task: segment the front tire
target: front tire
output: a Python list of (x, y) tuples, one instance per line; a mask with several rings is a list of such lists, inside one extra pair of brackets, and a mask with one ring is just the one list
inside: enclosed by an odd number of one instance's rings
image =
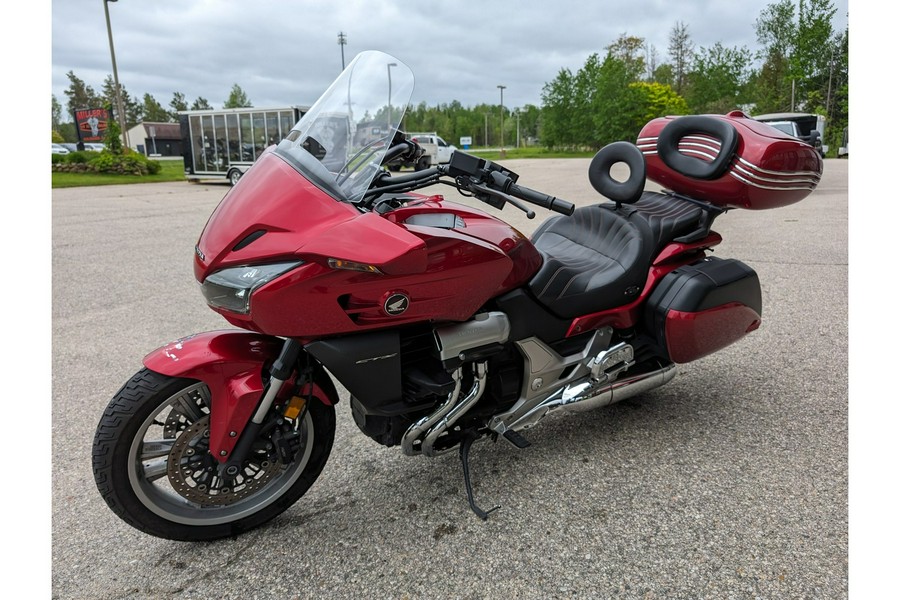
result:
[(251, 454), (240, 474), (229, 482), (218, 477), (216, 465), (203, 441), (208, 438), (209, 394), (207, 385), (195, 380), (169, 377), (143, 368), (130, 379), (112, 399), (98, 424), (93, 444), (93, 471), (98, 490), (111, 509), (128, 524), (146, 533), (162, 538), (185, 541), (203, 541), (235, 536), (275, 518), (305, 494), (324, 468), (333, 443), (335, 427), (335, 409), (317, 400), (311, 401), (294, 427), (300, 432), (301, 445), (292, 463), (284, 464), (261, 453)]

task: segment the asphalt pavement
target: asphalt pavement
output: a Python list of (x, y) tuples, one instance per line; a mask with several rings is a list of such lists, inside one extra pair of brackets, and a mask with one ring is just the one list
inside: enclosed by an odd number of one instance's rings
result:
[[(470, 459), (476, 497), (482, 506), (503, 506), (482, 523), (467, 506), (458, 456), (406, 457), (396, 448), (382, 448), (355, 428), (347, 401), (339, 402), (335, 447), (324, 472), (306, 496), (279, 518), (240, 537), (212, 543), (180, 543), (153, 538), (127, 526), (108, 509), (96, 489), (91, 470), (91, 444), (97, 422), (108, 401), (152, 349), (190, 333), (229, 326), (206, 306), (191, 272), (193, 246), (207, 218), (229, 188), (223, 184), (169, 183), (53, 190), (52, 197), (52, 595), (61, 599), (291, 599), (296, 598), (423, 599), (440, 598), (831, 599), (848, 597), (848, 160), (826, 160), (822, 184), (806, 201), (774, 211), (730, 211), (713, 227), (725, 238), (714, 255), (741, 259), (759, 273), (763, 294), (763, 323), (759, 330), (722, 352), (682, 366), (671, 384), (625, 402), (589, 413), (552, 415), (527, 434), (532, 446), (521, 451), (505, 443), (475, 445)], [(587, 160), (522, 160), (504, 161), (526, 185), (584, 205), (600, 200), (587, 181)], [(541, 209), (533, 222), (510, 206), (503, 215), (528, 234), (549, 214)]]

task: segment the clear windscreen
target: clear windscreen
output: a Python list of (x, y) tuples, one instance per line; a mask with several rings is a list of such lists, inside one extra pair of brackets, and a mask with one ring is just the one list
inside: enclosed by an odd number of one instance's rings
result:
[(379, 51), (367, 51), (358, 55), (277, 146), (276, 152), (286, 159), (312, 181), (340, 200), (355, 203), (360, 200), (380, 170), (383, 157), (389, 148), (411, 98), (414, 82), (412, 71), (398, 59)]

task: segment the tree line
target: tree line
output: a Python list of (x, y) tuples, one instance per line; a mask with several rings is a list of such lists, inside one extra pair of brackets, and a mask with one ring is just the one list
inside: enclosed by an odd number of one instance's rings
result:
[(670, 30), (667, 62), (659, 62), (656, 50), (639, 37), (622, 35), (605, 49), (605, 55), (592, 54), (576, 73), (562, 68), (556, 78), (544, 86), (542, 93), (541, 136), (544, 146), (595, 149), (619, 139), (634, 140), (645, 122), (660, 116), (688, 114), (722, 114), (738, 109), (753, 115), (777, 112), (808, 112), (826, 116), (826, 143), (836, 150), (848, 121), (848, 30), (836, 32), (832, 25), (836, 11), (830, 0), (780, 0), (765, 7), (753, 25), (761, 48), (756, 53), (745, 47), (727, 47), (720, 43), (695, 49), (688, 26), (679, 22)]
[[(687, 24), (677, 21), (669, 33), (666, 61), (660, 58), (658, 50), (640, 37), (623, 34), (600, 53), (591, 54), (576, 72), (564, 67), (541, 90), (541, 106), (511, 107), (487, 104), (465, 107), (458, 101), (430, 106), (423, 102), (408, 108), (402, 125), (406, 131), (435, 131), (451, 143), (458, 143), (461, 136), (471, 137), (475, 146), (541, 145), (552, 148), (597, 149), (610, 142), (623, 139), (634, 141), (644, 123), (664, 115), (726, 113), (737, 108), (753, 114), (802, 111), (825, 115), (827, 122), (825, 143), (836, 149), (849, 119), (848, 30), (834, 31), (833, 22), (836, 11), (831, 0), (778, 0), (762, 10), (754, 24), (759, 50), (753, 51), (745, 47), (728, 47), (719, 42), (709, 47), (695, 47)], [(74, 123), (67, 122), (75, 108), (114, 104), (114, 81), (108, 76), (98, 94), (70, 70), (66, 114), (55, 95), (52, 100), (54, 133), (66, 141), (75, 141)], [(121, 87), (127, 128), (143, 121), (173, 122), (178, 111), (213, 108), (205, 98), (199, 97), (190, 103), (182, 92), (175, 92), (166, 108), (148, 93), (138, 100)], [(223, 108), (249, 107), (253, 104), (238, 84), (234, 84)]]

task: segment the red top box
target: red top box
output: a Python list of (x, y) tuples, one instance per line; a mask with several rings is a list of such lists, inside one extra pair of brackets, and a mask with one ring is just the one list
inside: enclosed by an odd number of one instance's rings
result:
[(739, 111), (724, 115), (711, 115), (657, 118), (646, 124), (639, 134), (637, 145), (645, 156), (648, 179), (676, 193), (706, 201), (721, 207), (760, 210), (781, 207), (800, 201), (813, 191), (822, 176), (823, 160), (813, 147)]

